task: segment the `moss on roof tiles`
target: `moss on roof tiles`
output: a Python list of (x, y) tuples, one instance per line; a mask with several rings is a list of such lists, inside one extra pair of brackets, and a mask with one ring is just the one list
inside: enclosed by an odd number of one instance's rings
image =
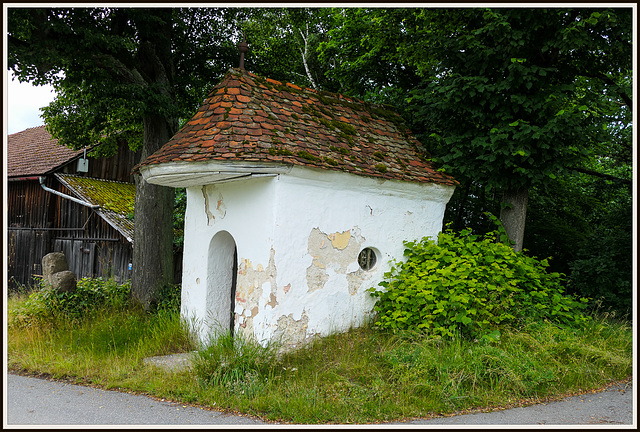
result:
[(55, 174), (62, 184), (69, 188), (76, 196), (92, 204), (101, 206), (96, 211), (101, 217), (127, 238), (128, 241), (133, 242), (134, 228), (133, 216), (135, 200), (135, 184), (77, 176), (68, 174)]
[[(255, 161), (293, 164), (349, 172), (354, 174), (413, 182), (430, 182), (451, 185), (458, 184), (453, 178), (437, 170), (429, 160), (421, 145), (406, 127), (402, 118), (391, 107), (373, 104), (336, 94), (297, 87), (233, 68), (210, 94), (196, 114), (165, 146), (145, 160), (140, 166), (183, 161), (197, 163), (204, 160)], [(392, 161), (402, 158), (406, 164), (380, 164), (381, 160)]]
[(109, 181), (86, 177), (64, 176), (65, 181), (71, 186), (94, 204), (100, 205), (104, 209), (123, 215), (127, 215), (133, 213), (135, 200), (135, 185), (128, 183)]

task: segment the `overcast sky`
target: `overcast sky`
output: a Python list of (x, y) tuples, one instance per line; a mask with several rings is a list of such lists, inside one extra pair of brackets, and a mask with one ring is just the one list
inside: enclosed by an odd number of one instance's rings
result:
[(7, 118), (7, 130), (8, 134), (17, 133), (29, 128), (39, 126), (45, 124), (41, 116), (40, 108), (48, 105), (54, 99), (55, 95), (51, 86), (33, 86), (28, 83), (19, 83), (17, 79), (12, 80), (12, 74), (8, 71), (7, 78), (7, 90), (5, 93), (5, 98)]

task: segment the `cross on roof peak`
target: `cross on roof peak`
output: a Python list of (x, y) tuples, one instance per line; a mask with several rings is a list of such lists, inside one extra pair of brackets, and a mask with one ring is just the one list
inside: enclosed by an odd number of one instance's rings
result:
[(244, 56), (247, 51), (248, 53), (248, 45), (245, 41), (245, 37), (243, 33), (243, 37), (242, 42), (239, 43), (238, 48), (240, 53), (240, 57), (239, 68), (240, 69), (244, 70)]

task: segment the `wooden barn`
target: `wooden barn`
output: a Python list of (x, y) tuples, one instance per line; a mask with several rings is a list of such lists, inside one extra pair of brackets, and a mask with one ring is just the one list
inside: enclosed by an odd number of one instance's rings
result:
[(65, 253), (71, 270), (79, 277), (112, 277), (120, 281), (129, 280), (133, 238), (133, 206), (136, 192), (131, 171), (139, 155), (132, 152), (124, 142), (113, 157), (97, 158), (86, 157), (86, 150), (74, 150), (61, 146), (46, 130), (43, 125), (8, 136), (6, 157), (8, 254), (6, 279), (10, 290), (20, 285), (34, 285), (34, 276), (42, 275), (41, 262), (43, 256), (54, 251)]

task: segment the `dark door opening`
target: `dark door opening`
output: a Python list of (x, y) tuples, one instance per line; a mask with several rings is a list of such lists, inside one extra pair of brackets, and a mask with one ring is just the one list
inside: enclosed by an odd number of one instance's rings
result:
[(230, 301), (230, 331), (232, 337), (234, 335), (235, 319), (235, 304), (237, 276), (238, 270), (237, 247), (234, 250), (233, 257), (232, 280), (231, 288), (230, 293), (231, 296)]

